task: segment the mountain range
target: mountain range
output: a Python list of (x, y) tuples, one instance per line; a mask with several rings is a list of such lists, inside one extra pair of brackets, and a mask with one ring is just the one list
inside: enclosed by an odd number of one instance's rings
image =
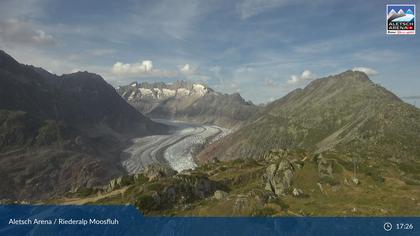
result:
[[(420, 140), (420, 109), (406, 103), (385, 88), (371, 81), (364, 72), (350, 71), (314, 80), (302, 89), (297, 89), (265, 106), (258, 106), (246, 101), (238, 94), (222, 94), (201, 83), (178, 81), (172, 84), (158, 83), (133, 83), (115, 89), (96, 74), (81, 72), (58, 76), (36, 67), (21, 64), (0, 50), (0, 198), (58, 204), (132, 204), (148, 215), (300, 215), (417, 215), (420, 209)], [(134, 137), (150, 136), (153, 141), (157, 134), (170, 141), (169, 127), (155, 122), (149, 118), (174, 119), (205, 124), (214, 124), (232, 128), (230, 133), (203, 145), (204, 149), (193, 157), (198, 166), (195, 170), (184, 170), (178, 173), (165, 164), (151, 164), (139, 172), (130, 174), (121, 166), (122, 152)]]
[(258, 112), (260, 108), (248, 101), (245, 101), (238, 93), (230, 94), (223, 94), (215, 91), (204, 84), (182, 81), (177, 81), (173, 84), (157, 83), (132, 83), (126, 86), (121, 86), (116, 90), (125, 100), (142, 113), (152, 118), (168, 119), (173, 120), (180, 120), (205, 124), (214, 124), (225, 127), (236, 127), (242, 124)]
[(105, 193), (95, 194), (99, 190), (91, 190), (94, 194), (81, 203), (98, 204), (133, 204), (146, 214), (152, 215), (221, 216), (352, 216), (373, 216), (418, 215), (420, 204), (418, 197), (420, 193), (420, 109), (406, 103), (389, 91), (371, 81), (364, 72), (347, 71), (340, 74), (314, 80), (302, 89), (297, 89), (264, 107), (231, 134), (208, 146), (195, 158), (200, 164), (196, 169), (177, 173), (152, 168), (133, 176), (125, 176), (123, 183)]

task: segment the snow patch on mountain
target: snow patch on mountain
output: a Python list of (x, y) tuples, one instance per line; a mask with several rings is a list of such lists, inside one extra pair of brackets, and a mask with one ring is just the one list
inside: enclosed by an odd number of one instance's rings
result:
[(210, 91), (207, 86), (199, 83), (191, 83), (180, 81), (174, 84), (167, 84), (159, 83), (153, 84), (132, 82), (129, 86), (119, 87), (118, 90), (124, 90), (120, 94), (129, 101), (135, 101), (143, 99), (162, 100), (173, 97), (177, 97), (178, 98), (190, 96), (199, 97), (206, 95)]

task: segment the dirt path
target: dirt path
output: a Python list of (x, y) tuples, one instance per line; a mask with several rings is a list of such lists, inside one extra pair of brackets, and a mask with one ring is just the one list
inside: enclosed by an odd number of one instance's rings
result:
[(81, 205), (89, 203), (93, 203), (104, 198), (109, 197), (110, 197), (124, 193), (127, 189), (129, 187), (125, 187), (121, 188), (105, 194), (99, 195), (83, 198), (66, 198), (59, 202), (57, 203), (60, 205)]

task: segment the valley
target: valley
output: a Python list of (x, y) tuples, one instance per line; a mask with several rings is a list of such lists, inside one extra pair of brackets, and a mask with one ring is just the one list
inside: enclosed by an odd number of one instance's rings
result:
[(304, 88), (298, 88), (281, 98), (263, 106), (247, 101), (239, 94), (222, 94), (201, 83), (178, 81), (174, 83), (134, 83), (114, 89), (101, 76), (86, 72), (80, 72), (58, 76), (36, 67), (21, 64), (0, 50), (0, 146), (0, 203), (71, 204), (131, 204), (147, 215), (242, 216), (290, 215), (309, 216), (354, 215), (360, 216), (381, 215), (417, 215), (419, 211), (420, 161), (420, 110), (373, 81), (365, 73), (349, 70), (339, 74), (313, 80)]
[(176, 171), (180, 171), (197, 167), (193, 158), (193, 155), (202, 149), (206, 143), (211, 142), (229, 133), (229, 130), (215, 125), (203, 125), (187, 123), (179, 121), (161, 120), (154, 120), (155, 122), (162, 123), (171, 127), (171, 132), (166, 135), (155, 135), (138, 138), (133, 139), (133, 144), (123, 152), (127, 157), (122, 163), (128, 173), (133, 174), (137, 173), (144, 169), (148, 165), (157, 163), (162, 164), (167, 164)]

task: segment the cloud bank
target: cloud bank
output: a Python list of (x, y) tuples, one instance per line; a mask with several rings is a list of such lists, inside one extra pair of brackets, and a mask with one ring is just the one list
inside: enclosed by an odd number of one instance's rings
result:
[(373, 76), (378, 74), (379, 73), (375, 70), (371, 68), (365, 67), (356, 67), (351, 70), (356, 71), (363, 72), (369, 76)]
[(56, 43), (55, 39), (52, 35), (47, 33), (43, 30), (39, 29), (31, 22), (22, 20), (13, 19), (1, 20), (0, 18), (0, 42), (6, 45), (19, 45), (42, 46), (48, 46), (55, 45)]
[(154, 63), (150, 60), (144, 60), (137, 63), (132, 63), (134, 64), (127, 63), (117, 62), (113, 65), (111, 69), (111, 73), (120, 77), (141, 77), (145, 76), (150, 77), (173, 77), (177, 75), (176, 71), (171, 71), (156, 69), (153, 64)]
[(144, 77), (149, 77), (172, 78), (177, 78), (195, 80), (206, 80), (208, 79), (205, 75), (200, 74), (197, 67), (187, 63), (188, 64), (179, 65), (178, 68), (173, 70), (161, 69), (156, 68), (151, 60), (143, 60), (136, 63), (129, 63), (117, 62), (113, 65), (111, 69), (111, 73), (121, 78)]
[(308, 70), (304, 70), (301, 75), (292, 75), (290, 79), (287, 82), (287, 84), (294, 85), (299, 85), (307, 81), (314, 79), (314, 76), (312, 72)]

